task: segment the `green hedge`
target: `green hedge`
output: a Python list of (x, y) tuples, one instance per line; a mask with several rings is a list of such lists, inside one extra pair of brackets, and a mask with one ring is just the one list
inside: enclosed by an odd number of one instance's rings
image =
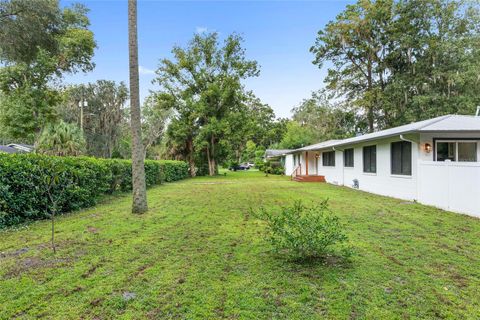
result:
[[(57, 177), (51, 193), (57, 201), (57, 212), (67, 212), (94, 205), (100, 196), (118, 191), (131, 191), (131, 161), (114, 159), (100, 159), (84, 157), (58, 157), (29, 154), (0, 154), (0, 228), (20, 223), (29, 220), (43, 219), (49, 216), (51, 207), (46, 188), (49, 177)], [(184, 179), (188, 177), (188, 166), (185, 162), (177, 161), (158, 161), (146, 160), (145, 165), (147, 186)]]

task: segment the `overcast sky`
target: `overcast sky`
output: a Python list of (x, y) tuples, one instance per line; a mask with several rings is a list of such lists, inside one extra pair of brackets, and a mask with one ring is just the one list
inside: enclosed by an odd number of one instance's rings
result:
[[(244, 45), (248, 58), (257, 60), (261, 68), (260, 77), (245, 81), (246, 87), (271, 106), (279, 117), (290, 117), (290, 110), (313, 91), (322, 88), (326, 72), (311, 63), (313, 56), (309, 51), (315, 40), (317, 32), (353, 1), (342, 1), (337, 1), (142, 1), (138, 2), (139, 54), (141, 98), (145, 98), (151, 90), (155, 90), (155, 85), (151, 84), (156, 69), (161, 58), (171, 57), (171, 50), (174, 45), (185, 46), (195, 32), (216, 31), (223, 37), (233, 32), (241, 34), (245, 41)], [(83, 83), (103, 79), (128, 82), (128, 54), (127, 1), (94, 1), (76, 0), (90, 8), (91, 30), (94, 32), (98, 47), (94, 59), (96, 67), (93, 72), (66, 77), (66, 83)], [(62, 5), (68, 5), (73, 2), (63, 0)]]

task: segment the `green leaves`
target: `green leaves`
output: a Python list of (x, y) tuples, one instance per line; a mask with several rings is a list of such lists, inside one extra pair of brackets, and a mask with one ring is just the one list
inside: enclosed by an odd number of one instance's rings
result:
[(80, 129), (75, 125), (66, 123), (62, 121), (56, 124), (48, 124), (44, 129), (39, 137), (36, 150), (40, 153), (48, 155), (65, 156), (76, 156), (84, 154), (86, 150), (86, 142)]
[(284, 207), (277, 213), (273, 213), (261, 208), (259, 212), (252, 214), (267, 223), (267, 233), (266, 237), (277, 253), (284, 253), (296, 259), (301, 259), (324, 258), (329, 255), (338, 254), (348, 257), (351, 253), (351, 249), (348, 245), (348, 238), (338, 218), (329, 209), (327, 199), (318, 205), (312, 206), (306, 206), (300, 201), (295, 201), (292, 206)]
[(350, 5), (323, 29), (318, 33), (316, 41), (310, 50), (315, 56), (314, 64), (322, 67), (327, 61), (334, 65), (328, 69), (328, 75), (325, 80), (328, 89), (345, 102), (367, 122), (369, 132), (376, 128), (386, 128), (450, 113), (472, 114), (480, 101), (478, 73), (480, 69), (480, 47), (479, 43), (480, 21), (478, 2), (435, 0), (420, 0), (402, 1), (382, 0), (378, 1), (360, 0), (355, 4)]
[[(109, 193), (130, 191), (132, 186), (131, 175), (131, 161), (125, 160), (101, 159), (82, 157), (59, 157), (30, 154), (0, 154), (0, 227), (16, 224), (28, 220), (48, 218), (52, 198), (55, 202), (57, 213), (63, 213), (94, 205), (101, 196)], [(184, 179), (189, 176), (188, 165), (180, 161), (155, 161), (145, 160), (146, 182), (148, 186)]]
[(0, 120), (0, 124), (9, 135), (15, 138), (32, 141), (41, 130), (45, 124), (56, 118), (55, 107), (59, 102), (59, 95), (57, 89), (52, 85), (61, 78), (64, 73), (72, 73), (92, 70), (94, 66), (91, 60), (94, 53), (95, 43), (92, 32), (88, 28), (89, 22), (86, 15), (87, 9), (80, 5), (75, 5), (69, 8), (60, 8), (58, 1), (50, 0), (0, 0), (0, 57), (3, 67), (0, 67), (0, 89), (4, 95), (4, 99), (8, 107), (2, 107)]
[[(172, 106), (175, 115), (172, 121), (172, 125), (176, 129), (168, 131), (171, 140), (175, 145), (175, 149), (186, 158), (200, 158), (197, 153), (201, 153), (209, 162), (209, 172), (212, 176), (216, 171), (217, 161), (225, 159), (229, 151), (225, 146), (233, 135), (230, 129), (234, 119), (240, 119), (240, 113), (248, 112), (245, 103), (246, 97), (241, 80), (258, 75), (258, 67), (256, 61), (247, 60), (242, 45), (243, 39), (235, 34), (230, 35), (221, 43), (217, 33), (203, 33), (195, 35), (186, 48), (176, 47), (172, 50), (174, 60), (163, 59), (157, 72), (158, 76), (156, 81), (160, 86), (160, 94), (170, 94), (174, 99)], [(238, 126), (246, 125), (246, 121), (239, 121)]]

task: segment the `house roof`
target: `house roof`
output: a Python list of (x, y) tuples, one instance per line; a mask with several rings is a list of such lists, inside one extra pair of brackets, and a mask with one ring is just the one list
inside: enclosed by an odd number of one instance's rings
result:
[(7, 146), (15, 149), (27, 152), (31, 152), (34, 148), (34, 146), (32, 145), (16, 143), (10, 143), (12, 144), (8, 144)]
[(476, 116), (456, 115), (447, 115), (438, 117), (405, 125), (354, 137), (341, 140), (330, 140), (298, 149), (292, 151), (294, 152), (303, 151), (316, 150), (359, 143), (364, 142), (391, 137), (403, 134), (419, 132), (473, 132), (477, 131), (480, 132), (480, 117)]
[(286, 154), (289, 153), (295, 150), (287, 149), (267, 149), (265, 152), (265, 157), (267, 158), (278, 157)]
[(316, 150), (324, 148), (326, 148), (337, 143), (341, 141), (342, 140), (328, 140), (315, 144), (311, 145), (294, 150), (297, 151), (307, 151)]
[(20, 152), (20, 151), (12, 147), (7, 146), (3, 145), (0, 145), (0, 153), (8, 153), (13, 154), (11, 153), (16, 153)]

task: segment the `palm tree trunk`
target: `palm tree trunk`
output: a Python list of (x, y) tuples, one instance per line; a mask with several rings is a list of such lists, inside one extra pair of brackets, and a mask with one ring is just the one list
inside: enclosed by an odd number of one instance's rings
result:
[(137, 19), (137, 0), (128, 0), (129, 50), (129, 65), (130, 87), (130, 104), (132, 139), (132, 182), (133, 196), (132, 213), (145, 213), (148, 209), (147, 202), (146, 189), (143, 145), (141, 133), (141, 115), (139, 97), (139, 84), (138, 61)]

